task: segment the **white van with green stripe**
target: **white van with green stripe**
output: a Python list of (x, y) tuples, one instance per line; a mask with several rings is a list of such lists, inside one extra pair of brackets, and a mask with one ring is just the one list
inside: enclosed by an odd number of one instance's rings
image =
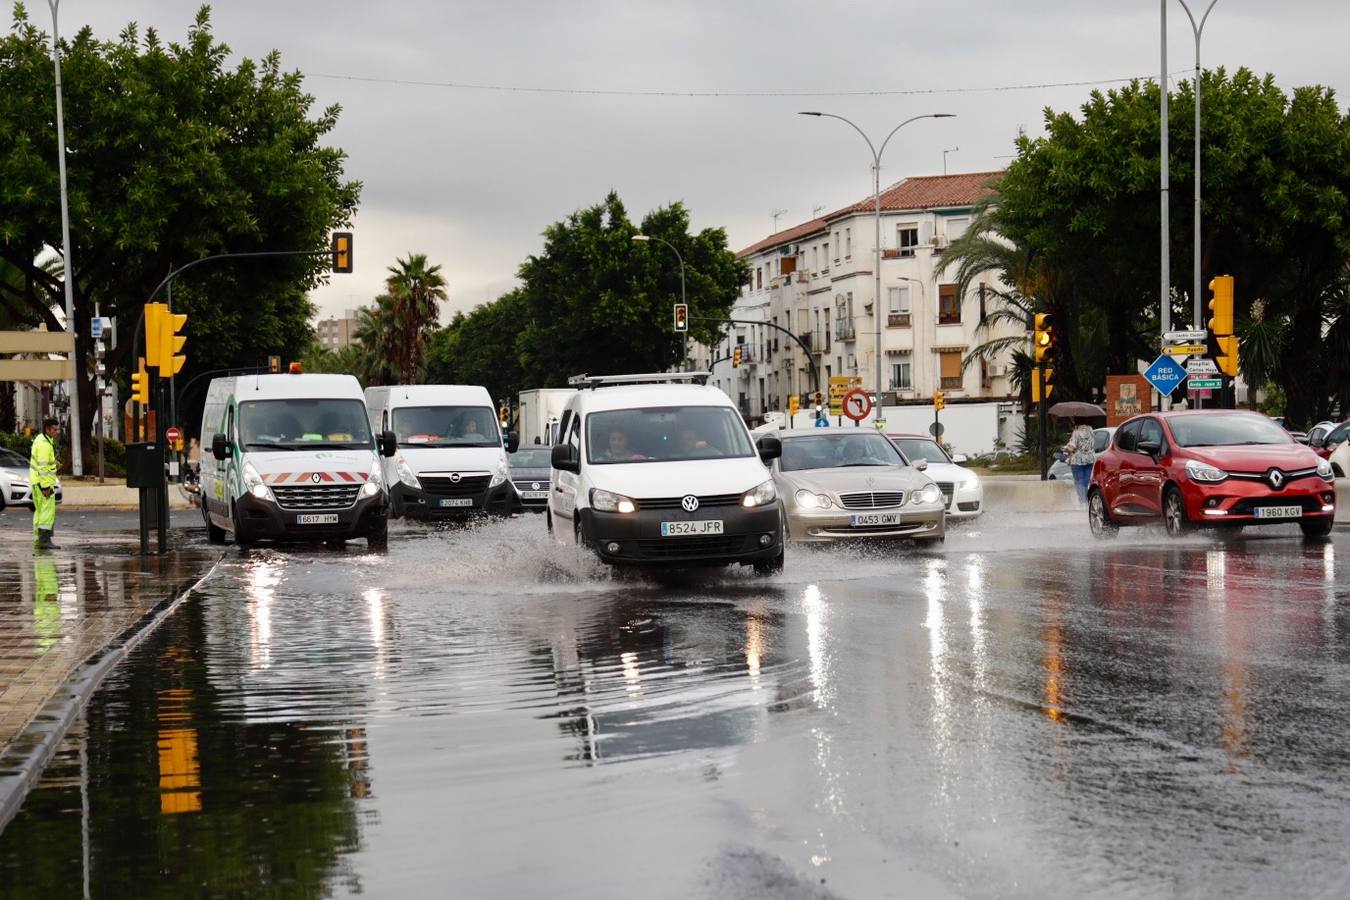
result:
[(214, 378), (209, 387), (201, 427), (201, 504), (210, 542), (223, 543), (229, 532), (237, 545), (246, 546), (259, 540), (332, 542), (363, 537), (374, 550), (386, 547), (389, 500), (379, 456), (396, 452), (392, 436), (372, 434), (360, 384), (350, 375), (293, 373)]

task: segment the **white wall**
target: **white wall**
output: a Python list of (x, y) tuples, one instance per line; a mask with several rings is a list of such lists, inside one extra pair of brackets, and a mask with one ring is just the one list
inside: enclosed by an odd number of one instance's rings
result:
[[(1004, 412), (1005, 421), (1000, 421), (1000, 407), (1006, 408), (1008, 404), (988, 403), (949, 405), (938, 416), (944, 430), (942, 440), (959, 453), (976, 454), (991, 452), (1006, 429), (1007, 422), (1016, 418)], [(887, 433), (927, 433), (934, 420), (934, 408), (930, 406), (885, 407), (883, 413)], [(813, 427), (815, 415), (813, 411), (798, 412), (792, 427), (801, 428)], [(855, 428), (851, 420), (844, 418), (842, 426), (836, 424), (840, 419), (830, 416), (830, 427)], [(857, 427), (871, 429), (874, 416), (870, 415)]]

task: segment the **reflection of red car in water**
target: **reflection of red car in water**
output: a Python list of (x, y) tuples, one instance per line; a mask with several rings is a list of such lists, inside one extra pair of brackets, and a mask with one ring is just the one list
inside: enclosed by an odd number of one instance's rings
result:
[(1090, 525), (1095, 536), (1111, 535), (1118, 526), (1163, 523), (1170, 534), (1177, 535), (1199, 526), (1239, 529), (1245, 525), (1299, 523), (1306, 536), (1328, 536), (1334, 524), (1335, 492), (1330, 464), (1266, 417), (1248, 411), (1202, 410), (1146, 414), (1130, 419), (1118, 429), (1110, 446), (1096, 457), (1088, 499)]

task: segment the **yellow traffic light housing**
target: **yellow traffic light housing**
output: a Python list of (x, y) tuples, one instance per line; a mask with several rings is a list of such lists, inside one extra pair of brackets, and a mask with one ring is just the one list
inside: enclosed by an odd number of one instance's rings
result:
[(1034, 360), (1037, 365), (1053, 360), (1056, 343), (1056, 338), (1054, 332), (1054, 318), (1052, 313), (1036, 313), (1034, 319), (1033, 355)]
[(788, 398), (788, 409), (790, 417), (795, 417), (800, 408), (800, 401), (798, 396), (794, 395)]
[(933, 396), (933, 400), (935, 411), (941, 411), (945, 406), (945, 401), (943, 392), (939, 390), (934, 392)]
[(189, 317), (185, 314), (171, 313), (165, 305), (158, 317), (161, 329), (158, 349), (159, 353), (158, 365), (160, 377), (167, 378), (178, 373), (185, 366), (186, 358), (180, 351), (185, 347), (187, 337), (181, 333)]
[(1236, 335), (1218, 336), (1216, 340), (1219, 350), (1215, 363), (1223, 374), (1232, 377), (1237, 377), (1239, 369), (1239, 340)]
[(154, 367), (158, 367), (161, 356), (162, 325), (160, 319), (161, 315), (168, 310), (166, 304), (154, 302), (148, 302), (144, 308), (144, 319), (145, 359), (148, 365)]
[[(1031, 386), (1032, 403), (1039, 403), (1043, 397), (1048, 400), (1053, 392), (1054, 388), (1054, 369), (1036, 367), (1031, 370), (1032, 377)], [(1042, 396), (1042, 371), (1044, 380), (1044, 393)]]
[(1234, 334), (1234, 280), (1232, 276), (1220, 275), (1215, 277), (1208, 283), (1213, 296), (1208, 303), (1211, 316), (1208, 322), (1208, 329), (1216, 338)]
[(351, 273), (353, 269), (353, 234), (349, 232), (336, 232), (332, 234), (331, 243), (332, 269), (335, 273)]
[(740, 367), (742, 360), (742, 349), (740, 345), (734, 346), (732, 357), (732, 363), (733, 367)]
[(131, 380), (131, 396), (134, 401), (142, 406), (148, 406), (150, 402), (149, 377), (145, 364), (145, 359), (138, 359), (138, 370), (132, 373)]
[(674, 305), (674, 330), (685, 333), (688, 329), (688, 308), (687, 304), (680, 303)]

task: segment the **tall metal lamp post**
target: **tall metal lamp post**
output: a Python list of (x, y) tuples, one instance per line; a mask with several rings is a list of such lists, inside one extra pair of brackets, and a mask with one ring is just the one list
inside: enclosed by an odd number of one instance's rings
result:
[(1217, 0), (1211, 0), (1198, 24), (1186, 0), (1178, 0), (1187, 14), (1194, 33), (1195, 45), (1195, 68), (1194, 81), (1195, 105), (1194, 140), (1194, 221), (1193, 302), (1194, 316), (1193, 327), (1199, 329), (1203, 321), (1201, 287), (1201, 80), (1200, 46), (1204, 26)]
[[(681, 255), (676, 247), (670, 242), (662, 238), (639, 233), (632, 236), (631, 240), (642, 242), (658, 241), (670, 249), (676, 256), (679, 263), (681, 286), (681, 303), (687, 305), (684, 263)], [(681, 368), (687, 363), (688, 356), (687, 343), (687, 330), (682, 335), (682, 353)]]
[[(63, 119), (62, 83), (58, 25), (58, 9), (60, 0), (48, 0), (53, 22), (52, 45), (55, 70), (55, 87), (59, 182), (63, 245), (62, 249), (64, 270), (63, 275), (65, 302), (66, 328), (75, 338), (75, 351), (72, 355), (72, 366), (78, 366), (81, 359), (78, 350), (79, 328), (74, 316), (73, 295), (74, 268), (71, 256), (65, 141)], [(78, 390), (79, 371), (65, 384), (70, 404), (70, 424), (72, 473), (76, 476), (83, 475), (80, 412)]]
[(905, 120), (893, 128), (878, 149), (861, 128), (850, 120), (837, 114), (815, 111), (802, 111), (800, 115), (838, 119), (847, 124), (860, 134), (866, 142), (873, 157), (874, 196), (875, 250), (874, 280), (875, 284), (874, 313), (877, 322), (874, 359), (876, 402), (880, 408), (883, 384), (881, 334), (883, 329), (879, 326), (881, 311), (881, 262), (882, 258), (881, 235), (880, 186), (879, 172), (881, 156), (890, 140), (905, 125), (920, 119), (954, 117), (954, 114), (938, 113), (918, 115)]

